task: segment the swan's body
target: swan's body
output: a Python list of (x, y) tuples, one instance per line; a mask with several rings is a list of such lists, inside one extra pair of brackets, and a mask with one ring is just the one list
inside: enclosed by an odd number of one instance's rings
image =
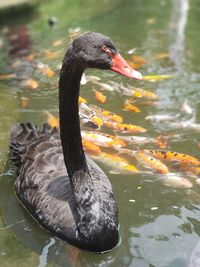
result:
[[(56, 130), (51, 128), (47, 125), (40, 131), (30, 123), (15, 125), (11, 131), (11, 140), (10, 144), (11, 152), (11, 157), (16, 163), (18, 175), (15, 184), (15, 188), (17, 195), (22, 202), (32, 215), (44, 227), (58, 237), (82, 249), (97, 252), (102, 252), (110, 249), (117, 245), (119, 239), (117, 206), (115, 202), (111, 184), (103, 171), (89, 158), (84, 153), (81, 140), (78, 110), (78, 101), (80, 81), (84, 69), (88, 67), (94, 67), (104, 69), (111, 69), (124, 75), (131, 77), (131, 70), (119, 66), (119, 59), (117, 52), (111, 41), (105, 36), (95, 33), (89, 33), (79, 36), (70, 46), (64, 58), (60, 76), (59, 89), (60, 133)], [(118, 59), (117, 64), (113, 63), (115, 56)]]

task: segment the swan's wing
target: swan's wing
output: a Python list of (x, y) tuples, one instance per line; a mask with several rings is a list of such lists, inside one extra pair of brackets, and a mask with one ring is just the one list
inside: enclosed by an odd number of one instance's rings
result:
[(48, 135), (50, 134), (41, 134), (34, 142), (27, 146), (26, 151), (21, 160), (21, 167), (15, 184), (16, 192), (18, 196), (28, 209), (31, 214), (43, 225), (48, 229), (59, 235), (59, 231), (66, 232), (71, 231), (74, 226), (75, 221), (73, 212), (74, 208), (74, 202), (64, 161), (60, 139), (58, 134)]

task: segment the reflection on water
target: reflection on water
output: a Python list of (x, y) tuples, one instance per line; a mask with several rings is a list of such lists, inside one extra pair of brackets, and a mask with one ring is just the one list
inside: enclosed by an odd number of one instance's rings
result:
[[(198, 39), (188, 39), (188, 30), (197, 35), (197, 23), (200, 11), (192, 0), (178, 1), (159, 1), (137, 0), (115, 1), (108, 2), (104, 1), (97, 4), (92, 1), (59, 1), (59, 4), (52, 1), (42, 4), (31, 21), (25, 18), (11, 22), (10, 29), (6, 29), (4, 24), (0, 29), (0, 65), (2, 73), (16, 72), (17, 78), (13, 79), (0, 81), (0, 110), (2, 114), (0, 124), (1, 133), (0, 138), (0, 168), (2, 172), (0, 179), (0, 266), (75, 266), (79, 267), (91, 266), (172, 267), (183, 267), (188, 265), (190, 256), (199, 239), (200, 231), (199, 215), (200, 190), (193, 177), (187, 176), (193, 185), (191, 189), (168, 187), (162, 184), (160, 175), (121, 175), (109, 174), (110, 169), (100, 165), (109, 176), (114, 188), (120, 216), (120, 229), (121, 241), (118, 247), (105, 255), (97, 255), (81, 251), (59, 240), (53, 238), (36, 223), (18, 201), (13, 191), (14, 175), (14, 170), (6, 165), (8, 146), (9, 127), (16, 121), (29, 121), (41, 125), (46, 119), (44, 109), (57, 115), (57, 76), (60, 62), (65, 48), (65, 44), (52, 49), (51, 45), (54, 41), (64, 38), (69, 30), (79, 27), (84, 31), (90, 30), (101, 32), (111, 37), (125, 58), (129, 59), (128, 50), (135, 48), (136, 55), (143, 56), (148, 63), (141, 68), (143, 75), (160, 74), (175, 74), (175, 78), (159, 82), (133, 82), (108, 72), (93, 70), (86, 72), (92, 75), (100, 76), (103, 82), (110, 80), (137, 85), (143, 88), (155, 91), (159, 96), (158, 106), (141, 106), (142, 113), (130, 113), (122, 111), (122, 104), (126, 98), (114, 92), (106, 92), (108, 100), (102, 107), (117, 113), (123, 117), (125, 122), (137, 124), (148, 129), (147, 136), (154, 137), (162, 133), (172, 132), (185, 134), (183, 139), (179, 139), (175, 142), (169, 141), (169, 149), (189, 154), (200, 158), (199, 149), (199, 133), (195, 131), (186, 129), (171, 129), (170, 122), (163, 124), (144, 120), (145, 116), (159, 113), (175, 115), (179, 112), (185, 98), (195, 111), (195, 121), (199, 123), (200, 110), (199, 101), (199, 60), (192, 55), (199, 49)], [(42, 74), (32, 63), (19, 59), (27, 49), (34, 55), (40, 52), (33, 64), (46, 64), (55, 72), (55, 76), (49, 78)], [(20, 52), (15, 60), (9, 56), (14, 40), (13, 31), (27, 41), (27, 46)], [(91, 93), (92, 85), (85, 85), (80, 94), (91, 103), (97, 105), (96, 101)], [(35, 79), (39, 84), (39, 89), (24, 87), (22, 81), (27, 79)], [(52, 29), (48, 25), (48, 19), (51, 15), (58, 17), (58, 22)], [(27, 107), (20, 107), (21, 96), (31, 100)], [(156, 55), (170, 52), (169, 58), (153, 60)], [(180, 120), (190, 119), (190, 115), (181, 113)], [(55, 53), (48, 54), (48, 50), (59, 51), (58, 56), (54, 57)], [(172, 22), (175, 27), (169, 32), (169, 26)], [(198, 255), (197, 249), (192, 255)], [(151, 145), (145, 147), (150, 149)]]

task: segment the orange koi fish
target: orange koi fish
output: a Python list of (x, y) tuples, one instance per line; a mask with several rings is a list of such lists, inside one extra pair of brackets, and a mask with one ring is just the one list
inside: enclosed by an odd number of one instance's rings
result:
[(6, 80), (14, 78), (16, 78), (16, 74), (14, 73), (10, 74), (0, 74), (0, 80)]
[(128, 99), (124, 102), (124, 106), (123, 110), (125, 111), (129, 111), (136, 112), (137, 113), (142, 111), (137, 107), (131, 104)]
[(110, 111), (106, 110), (104, 110), (96, 106), (92, 105), (91, 104), (91, 109), (95, 111), (100, 117), (102, 117), (103, 120), (106, 121), (120, 122), (120, 124), (123, 120), (124, 119), (120, 116)]
[(106, 102), (106, 98), (108, 98), (100, 92), (94, 89), (93, 90), (95, 94), (95, 98), (101, 103), (105, 103)]
[(102, 154), (93, 158), (101, 162), (107, 166), (113, 168), (115, 172), (116, 171), (120, 173), (132, 174), (137, 173), (139, 172), (137, 168), (133, 165), (129, 164), (128, 161), (123, 158), (116, 155), (112, 155), (104, 152)]
[(52, 114), (45, 110), (44, 112), (47, 116), (47, 121), (49, 125), (53, 128), (56, 127), (54, 128), (59, 128), (59, 119), (52, 115)]
[(122, 147), (126, 146), (126, 143), (122, 140), (117, 137), (110, 134), (102, 133), (98, 133), (90, 131), (82, 131), (81, 134), (83, 139), (90, 142), (95, 143), (97, 145), (104, 147), (114, 147), (112, 148), (118, 147)]
[(57, 47), (61, 45), (62, 45), (65, 40), (66, 39), (58, 39), (60, 40), (55, 40), (52, 45), (53, 47)]
[(30, 102), (30, 99), (26, 97), (21, 97), (20, 100), (22, 109), (23, 108), (24, 108), (28, 106)]
[(143, 133), (147, 131), (145, 128), (138, 126), (130, 124), (118, 123), (117, 122), (105, 121), (104, 124), (106, 127), (111, 128), (117, 131), (120, 131), (126, 133)]
[(102, 153), (100, 147), (96, 145), (91, 142), (87, 141), (83, 139), (82, 141), (83, 147), (86, 152), (87, 153), (93, 155), (100, 155)]
[(59, 57), (59, 55), (62, 51), (63, 50), (55, 51), (46, 50), (45, 52), (44, 50), (45, 56), (49, 59), (54, 59)]
[(36, 80), (30, 79), (28, 80), (26, 80), (22, 82), (22, 86), (27, 87), (31, 89), (35, 89), (33, 90), (38, 89), (39, 85), (39, 84)]
[(142, 150), (135, 151), (133, 150), (121, 148), (117, 150), (121, 153), (125, 153), (131, 156), (134, 156), (138, 162), (144, 166), (144, 167), (152, 170), (158, 173), (163, 174), (169, 173), (169, 171), (168, 167), (159, 160), (147, 154)]
[(128, 61), (129, 65), (134, 69), (138, 69), (140, 68), (148, 62), (143, 58), (141, 56), (133, 55), (135, 56), (131, 56), (131, 60)]
[(200, 161), (196, 158), (192, 156), (186, 154), (180, 153), (174, 151), (156, 150), (145, 150), (145, 152), (152, 155), (156, 158), (162, 160), (183, 165), (198, 166), (200, 163)]
[(47, 66), (42, 64), (40, 65), (38, 65), (38, 69), (40, 70), (42, 74), (50, 78), (54, 76), (55, 74), (56, 73)]

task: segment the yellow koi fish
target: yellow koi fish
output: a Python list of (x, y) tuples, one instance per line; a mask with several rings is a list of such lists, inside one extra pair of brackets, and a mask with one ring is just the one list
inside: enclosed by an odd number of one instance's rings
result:
[(112, 148), (118, 147), (122, 147), (126, 146), (126, 143), (122, 140), (117, 137), (110, 134), (88, 131), (82, 131), (81, 134), (83, 139), (93, 143), (100, 146), (105, 147), (114, 147)]
[(167, 79), (171, 79), (174, 78), (174, 75), (150, 75), (148, 76), (143, 76), (143, 80), (148, 81), (154, 82), (157, 81), (162, 81)]
[(112, 155), (104, 152), (102, 154), (93, 158), (101, 162), (107, 166), (111, 168), (120, 173), (132, 174), (137, 173), (139, 172), (137, 168), (133, 165), (129, 164), (128, 161), (123, 158), (116, 155)]
[(157, 100), (158, 98), (158, 97), (154, 92), (147, 90), (139, 88), (133, 87), (131, 87), (132, 91), (131, 89), (131, 94), (133, 97), (140, 98), (146, 98), (150, 100)]
[(104, 110), (96, 106), (92, 105), (91, 106), (92, 110), (93, 110), (101, 117), (102, 117), (103, 120), (106, 121), (120, 122), (120, 124), (123, 120), (124, 119), (120, 116), (110, 111), (106, 110)]
[(200, 163), (200, 161), (196, 158), (192, 156), (186, 154), (180, 153), (174, 151), (156, 150), (145, 150), (145, 152), (152, 155), (156, 158), (162, 160), (183, 165), (198, 166)]
[(117, 131), (120, 131), (126, 133), (145, 133), (147, 130), (144, 128), (136, 125), (120, 123), (115, 122), (105, 121), (104, 124), (106, 127), (111, 128)]
[(121, 153), (125, 153), (131, 156), (134, 156), (138, 162), (146, 168), (150, 169), (156, 172), (157, 173), (164, 174), (169, 173), (169, 170), (167, 166), (159, 160), (147, 154), (142, 150), (135, 151), (133, 150), (121, 148), (117, 150)]
[(105, 103), (106, 102), (106, 98), (108, 98), (100, 92), (94, 89), (93, 90), (95, 94), (95, 98), (101, 103)]
[(84, 98), (80, 96), (79, 97), (79, 103), (83, 103), (86, 104), (87, 102), (88, 101)]

